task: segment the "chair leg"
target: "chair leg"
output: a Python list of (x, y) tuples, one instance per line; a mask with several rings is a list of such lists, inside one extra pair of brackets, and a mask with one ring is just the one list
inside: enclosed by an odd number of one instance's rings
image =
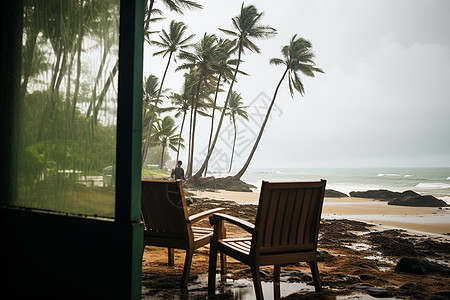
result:
[(322, 291), (322, 286), (319, 274), (318, 268), (317, 261), (310, 261), (312, 262), (308, 262), (309, 266), (310, 266), (316, 292), (318, 292)]
[(280, 290), (280, 265), (274, 265), (274, 299), (280, 299), (281, 295)]
[(211, 240), (210, 247), (209, 267), (208, 274), (208, 296), (211, 297), (215, 295), (216, 278), (217, 256), (217, 244)]
[(186, 289), (189, 278), (193, 254), (193, 249), (187, 249), (186, 252), (184, 268), (181, 285), (182, 289)]
[(172, 248), (168, 248), (168, 265), (170, 266), (174, 266), (174, 249)]
[(255, 292), (256, 299), (258, 300), (262, 300), (264, 299), (262, 291), (261, 281), (259, 269), (259, 266), (255, 265), (250, 265), (251, 269), (253, 280)]
[[(220, 253), (220, 257), (221, 267), (220, 271), (222, 276), (226, 275), (227, 263), (226, 259), (226, 255), (221, 252)], [(225, 239), (226, 237), (226, 230), (224, 224), (224, 222), (220, 222), (219, 227), (220, 225), (220, 229), (218, 238), (221, 239)]]

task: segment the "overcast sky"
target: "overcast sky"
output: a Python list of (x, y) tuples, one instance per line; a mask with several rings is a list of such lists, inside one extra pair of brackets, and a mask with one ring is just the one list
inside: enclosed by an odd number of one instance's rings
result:
[[(246, 159), (266, 105), (271, 98), (284, 68), (268, 64), (271, 57), (282, 57), (280, 50), (294, 34), (311, 41), (316, 56), (315, 63), (326, 72), (313, 78), (302, 77), (306, 92), (303, 98), (298, 93), (291, 99), (286, 81), (282, 86), (276, 101), (277, 106), (268, 124), (250, 167), (266, 167), (270, 168), (295, 167), (450, 167), (450, 1), (422, 0), (358, 0), (338, 1), (260, 0), (246, 3), (255, 5), (264, 14), (260, 24), (274, 27), (278, 33), (273, 39), (254, 41), (261, 49), (261, 55), (246, 50), (241, 69), (251, 76), (238, 76), (235, 90), (241, 93), (252, 122), (240, 121), (238, 127), (237, 155), (233, 165), (237, 170)], [(203, 10), (189, 11), (182, 15), (167, 13), (166, 20), (153, 24), (153, 29), (167, 28), (172, 19), (186, 23), (189, 33), (195, 33), (197, 42), (205, 32), (225, 37), (217, 28), (231, 29), (231, 19), (239, 14), (242, 1), (198, 1), (205, 6)], [(225, 118), (218, 150), (214, 156), (216, 168), (227, 168), (231, 150), (232, 129), (229, 120)], [(151, 55), (157, 50), (146, 45), (144, 51), (144, 77), (151, 73), (161, 78), (167, 60)], [(201, 154), (205, 149), (209, 132), (209, 119), (200, 117), (195, 149), (197, 160), (201, 161)], [(172, 62), (164, 87), (180, 93), (183, 74), (174, 72), (176, 64)], [(187, 155), (184, 151), (180, 159), (187, 162)], [(224, 102), (225, 92), (219, 98), (220, 103)]]

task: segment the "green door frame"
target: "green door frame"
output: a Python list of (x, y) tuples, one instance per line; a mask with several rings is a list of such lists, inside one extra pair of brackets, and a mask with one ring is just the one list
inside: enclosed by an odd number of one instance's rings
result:
[(120, 0), (120, 25), (116, 165), (116, 185), (115, 220), (90, 219), (44, 213), (25, 209), (12, 209), (7, 205), (15, 196), (15, 155), (11, 146), (14, 142), (14, 124), (17, 111), (16, 106), (21, 77), (20, 66), (16, 63), (21, 60), (23, 0), (14, 1), (1, 1), (0, 6), (1, 23), (0, 34), (0, 102), (3, 106), (0, 110), (0, 140), (1, 146), (0, 169), (4, 175), (0, 183), (1, 204), (7, 204), (0, 207), (0, 293), (9, 299), (34, 298), (87, 298), (140, 299), (142, 270), (141, 262), (143, 247), (143, 225), (140, 218), (141, 146), (143, 35), (144, 0)]

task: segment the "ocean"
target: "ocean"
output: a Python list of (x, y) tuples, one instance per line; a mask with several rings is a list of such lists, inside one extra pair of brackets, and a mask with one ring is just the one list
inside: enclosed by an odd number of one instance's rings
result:
[(336, 168), (330, 169), (326, 168), (308, 169), (294, 168), (272, 169), (260, 169), (254, 168), (248, 170), (241, 179), (246, 182), (260, 188), (262, 180), (271, 181), (317, 180), (323, 179), (327, 179), (327, 189), (333, 189), (344, 193), (348, 195), (351, 191), (361, 191), (383, 189), (399, 192), (408, 190), (412, 190), (422, 195), (432, 195), (439, 199), (445, 200), (450, 205), (450, 168)]

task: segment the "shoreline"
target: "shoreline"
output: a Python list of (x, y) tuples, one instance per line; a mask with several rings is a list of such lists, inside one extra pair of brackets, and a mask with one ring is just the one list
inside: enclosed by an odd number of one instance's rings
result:
[[(403, 229), (420, 233), (441, 235), (450, 239), (450, 209), (446, 208), (441, 209), (434, 207), (416, 207), (388, 205), (387, 202), (366, 198), (356, 198), (352, 197), (336, 198), (325, 197), (323, 206), (322, 217), (326, 219), (348, 219), (360, 221), (373, 224), (379, 226), (399, 229)], [(252, 204), (257, 205), (259, 198), (259, 192), (238, 192), (221, 190), (211, 191), (189, 190), (195, 197), (212, 199), (233, 201), (240, 204)]]

